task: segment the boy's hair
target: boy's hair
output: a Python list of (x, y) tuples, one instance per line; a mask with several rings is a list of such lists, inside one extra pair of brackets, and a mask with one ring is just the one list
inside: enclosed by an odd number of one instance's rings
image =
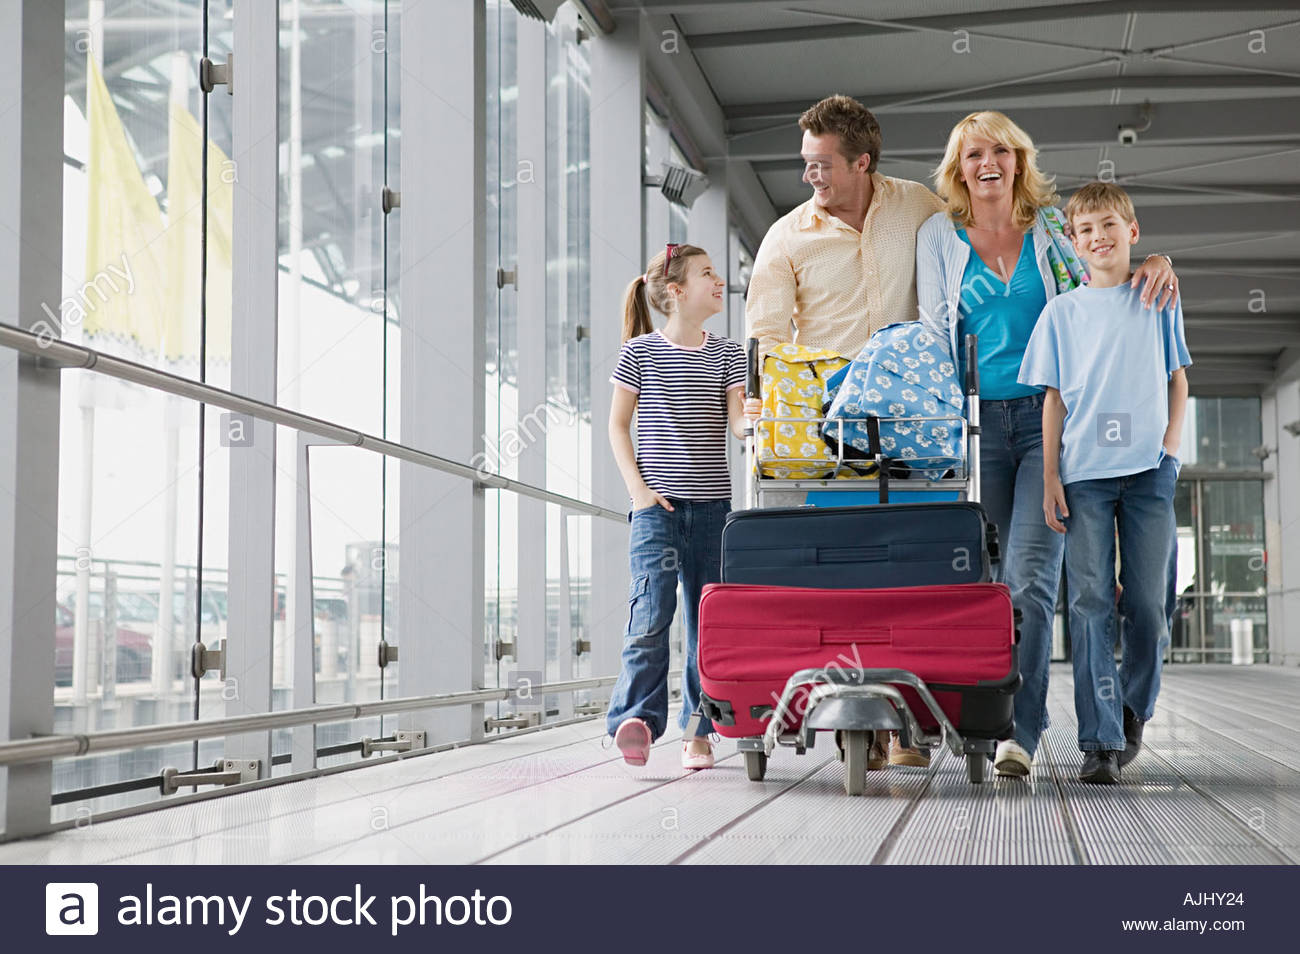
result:
[(1073, 194), (1068, 201), (1064, 211), (1067, 222), (1073, 227), (1074, 216), (1104, 211), (1115, 211), (1126, 223), (1137, 221), (1133, 202), (1124, 189), (1112, 182), (1106, 182), (1097, 180), (1086, 184)]
[(841, 144), (841, 153), (850, 164), (854, 162), (863, 154), (869, 154), (868, 175), (876, 171), (882, 144), (880, 127), (873, 114), (862, 104), (849, 96), (837, 94), (825, 98), (805, 111), (799, 119), (799, 128), (816, 136), (832, 133), (837, 135)]
[(625, 291), (624, 302), (623, 341), (654, 331), (650, 313), (650, 306), (664, 315), (671, 315), (674, 305), (667, 286), (671, 283), (684, 284), (687, 272), (686, 261), (690, 258), (708, 253), (701, 248), (687, 244), (671, 244), (650, 260), (645, 273), (634, 278)]
[(1038, 152), (1030, 136), (1004, 114), (998, 111), (986, 110), (971, 113), (958, 122), (950, 133), (943, 159), (933, 173), (936, 193), (947, 202), (947, 212), (958, 226), (968, 228), (974, 225), (969, 189), (961, 179), (961, 158), (966, 139), (971, 136), (979, 136), (1005, 145), (1015, 152), (1020, 173), (1016, 175), (1013, 186), (1013, 220), (1018, 228), (1027, 230), (1034, 224), (1039, 208), (1055, 205), (1057, 199), (1053, 177), (1044, 174), (1037, 166)]

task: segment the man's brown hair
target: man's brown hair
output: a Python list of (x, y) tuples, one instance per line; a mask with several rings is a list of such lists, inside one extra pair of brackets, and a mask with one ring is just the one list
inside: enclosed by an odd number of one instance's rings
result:
[(825, 98), (805, 111), (800, 117), (799, 124), (801, 129), (816, 136), (833, 133), (839, 137), (841, 144), (841, 152), (849, 163), (854, 163), (862, 154), (868, 154), (870, 158), (868, 173), (875, 173), (878, 162), (882, 143), (880, 127), (872, 113), (863, 104), (848, 96), (837, 94)]
[(1097, 180), (1084, 185), (1069, 198), (1064, 211), (1067, 220), (1072, 227), (1074, 216), (1104, 211), (1114, 211), (1127, 223), (1136, 221), (1135, 210), (1131, 199), (1124, 189), (1112, 182), (1106, 182)]

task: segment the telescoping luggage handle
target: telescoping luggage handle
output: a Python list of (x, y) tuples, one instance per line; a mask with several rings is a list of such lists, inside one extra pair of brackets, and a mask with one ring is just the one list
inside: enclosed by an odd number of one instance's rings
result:
[[(757, 338), (751, 337), (747, 339), (747, 361), (746, 398), (761, 398), (761, 382), (759, 370), (759, 343)], [(754, 435), (754, 429), (752, 424), (747, 422), (744, 432), (745, 436), (750, 437)]]
[(964, 339), (965, 359), (965, 392), (967, 396), (967, 466), (968, 478), (967, 499), (972, 502), (981, 502), (980, 458), (980, 410), (978, 356), (978, 337), (973, 334), (967, 334)]

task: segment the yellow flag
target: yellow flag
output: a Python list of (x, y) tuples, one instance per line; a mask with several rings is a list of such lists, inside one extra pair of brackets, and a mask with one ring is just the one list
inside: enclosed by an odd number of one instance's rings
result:
[[(169, 295), (165, 326), (165, 357), (169, 363), (195, 367), (200, 353), (200, 315), (199, 302), (202, 220), (202, 128), (185, 106), (173, 99), (170, 106), (167, 198)], [(207, 360), (228, 363), (230, 356), (232, 293), (232, 227), (234, 166), (214, 143), (208, 142), (207, 298)]]
[(165, 271), (166, 241), (161, 213), (143, 178), (96, 61), (88, 55), (87, 114), (89, 144), (87, 169), (88, 201), (85, 283), (62, 302), (64, 324), (84, 323), (87, 344), (148, 361), (158, 354), (167, 302)]

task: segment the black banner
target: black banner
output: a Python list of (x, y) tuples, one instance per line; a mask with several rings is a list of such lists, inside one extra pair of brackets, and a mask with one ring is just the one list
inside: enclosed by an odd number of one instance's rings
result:
[(93, 936), (112, 950), (265, 951), (290, 943), (313, 951), (417, 950), (538, 951), (601, 949), (613, 952), (662, 950), (677, 946), (737, 951), (869, 948), (885, 943), (916, 951), (968, 944), (980, 949), (1076, 951), (1253, 950), (1294, 947), (1298, 878), (1294, 867), (1051, 868), (639, 867), (483, 867), (479, 868), (339, 867), (0, 867), (6, 951), (90, 949), (84, 938)]

